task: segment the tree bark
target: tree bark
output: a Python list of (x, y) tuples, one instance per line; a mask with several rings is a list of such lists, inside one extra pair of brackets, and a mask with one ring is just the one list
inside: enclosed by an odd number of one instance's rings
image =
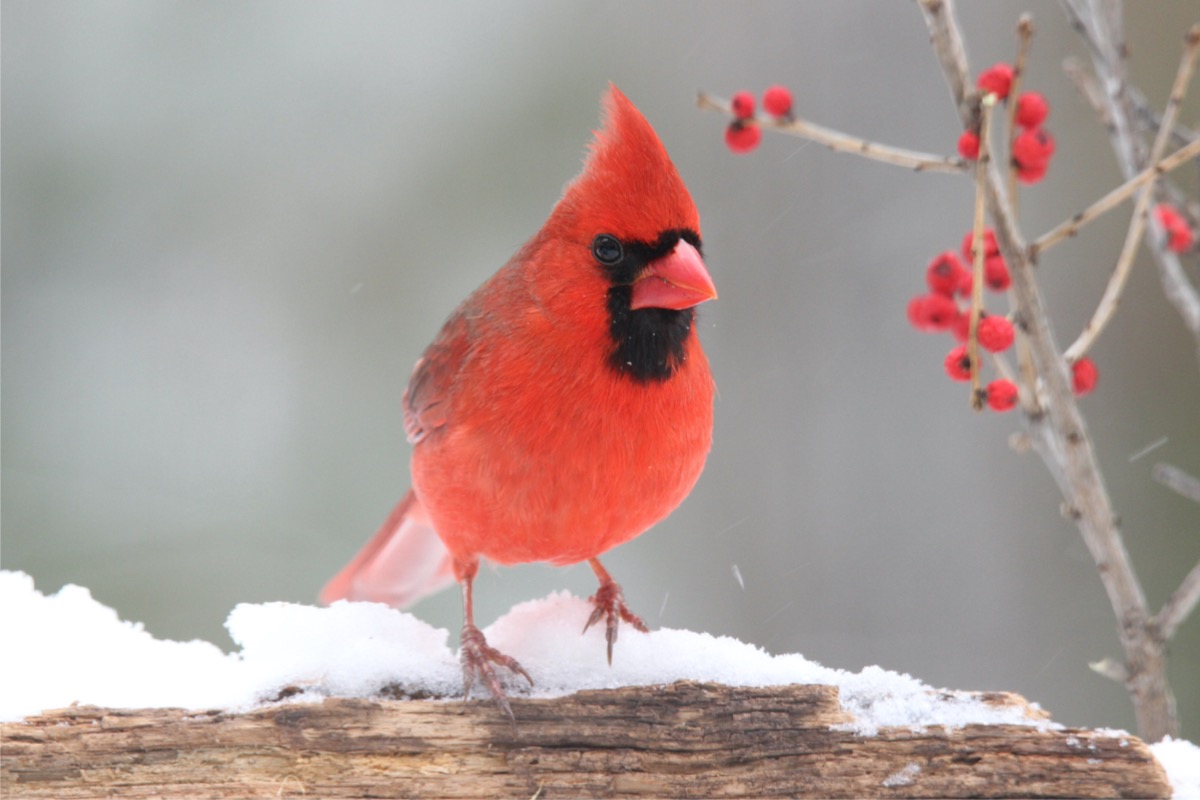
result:
[[(377, 798), (592, 797), (1167, 797), (1171, 791), (1163, 770), (1140, 739), (1124, 733), (1011, 725), (880, 729), (873, 737), (856, 734), (833, 686), (796, 686), (749, 688), (682, 682), (670, 685), (583, 692), (552, 700), (512, 698), (517, 728), (486, 701), (328, 699), (317, 703), (283, 703), (242, 714), (165, 709), (130, 710), (72, 707), (0, 726), (3, 748), (0, 788), (5, 797), (124, 798), (373, 797)], [(1022, 706), (1032, 719), (1046, 716), (1014, 694), (977, 694), (987, 703)]]

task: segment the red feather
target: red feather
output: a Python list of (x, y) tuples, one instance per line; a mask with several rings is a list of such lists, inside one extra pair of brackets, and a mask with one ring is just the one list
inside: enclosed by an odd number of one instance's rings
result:
[[(322, 592), (322, 600), (365, 599), (404, 605), (446, 584), (451, 573), (463, 584), (466, 608), (462, 656), (468, 684), (481, 676), (507, 711), (493, 662), (525, 674), (518, 664), (488, 647), (472, 621), (470, 586), (481, 557), (503, 564), (542, 561), (563, 565), (589, 559), (601, 580), (592, 621), (608, 619), (610, 660), (618, 617), (645, 629), (625, 607), (619, 589), (595, 559), (600, 554), (644, 532), (682, 502), (701, 473), (711, 442), (714, 384), (692, 323), (692, 306), (717, 295), (699, 254), (699, 220), (693, 201), (653, 129), (622, 93), (612, 86), (605, 99), (606, 123), (596, 135), (582, 173), (567, 188), (540, 231), (454, 312), (414, 368), (404, 400), (404, 423), (411, 443), (413, 487), (369, 544)], [(592, 245), (602, 233), (622, 243), (633, 274), (606, 267)], [(661, 351), (661, 338), (682, 337), (645, 375), (638, 374), (632, 359)], [(617, 346), (623, 342), (634, 355), (623, 364)]]

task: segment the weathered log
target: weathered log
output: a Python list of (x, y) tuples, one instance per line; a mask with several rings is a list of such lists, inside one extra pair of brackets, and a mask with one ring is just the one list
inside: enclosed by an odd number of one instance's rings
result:
[[(801, 685), (749, 688), (682, 682), (671, 685), (582, 692), (553, 700), (512, 698), (517, 727), (485, 701), (327, 699), (317, 703), (283, 703), (245, 713), (71, 707), (1, 726), (3, 749), (0, 788), (5, 797), (344, 798), (631, 797), (1162, 797), (1171, 794), (1164, 772), (1145, 745), (1130, 734), (1013, 725), (882, 729), (870, 737), (855, 732), (834, 687)], [(1017, 695), (979, 695), (999, 704), (1025, 703)]]

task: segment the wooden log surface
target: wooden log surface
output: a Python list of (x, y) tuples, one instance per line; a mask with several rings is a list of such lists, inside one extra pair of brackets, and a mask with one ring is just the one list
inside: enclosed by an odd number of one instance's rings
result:
[[(1, 726), (0, 790), (4, 797), (95, 798), (350, 798), (769, 797), (1166, 797), (1171, 793), (1165, 774), (1146, 746), (1133, 735), (1074, 729), (1049, 730), (1017, 725), (880, 729), (873, 737), (855, 733), (833, 687), (800, 685), (751, 688), (681, 682), (669, 685), (582, 692), (555, 700), (512, 698), (518, 728), (486, 701), (327, 699), (321, 702), (276, 704), (245, 713), (71, 707)], [(992, 703), (1024, 703), (1017, 695), (979, 695)]]

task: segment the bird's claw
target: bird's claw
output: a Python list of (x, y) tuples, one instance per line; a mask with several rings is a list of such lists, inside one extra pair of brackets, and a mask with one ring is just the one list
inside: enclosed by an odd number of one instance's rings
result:
[(532, 687), (533, 680), (526, 670), (513, 658), (490, 646), (481, 631), (475, 625), (469, 624), (462, 629), (460, 659), (463, 667), (464, 689), (464, 699), (469, 699), (474, 684), (479, 681), (485, 685), (496, 703), (515, 725), (515, 718), (502, 684), (493, 665), (499, 665), (525, 678)]
[(607, 658), (611, 666), (613, 647), (618, 637), (619, 623), (622, 619), (640, 632), (648, 632), (648, 628), (641, 618), (629, 610), (624, 601), (622, 590), (616, 582), (610, 580), (602, 583), (595, 594), (588, 599), (595, 606), (584, 627), (584, 632), (603, 618), (606, 622)]

